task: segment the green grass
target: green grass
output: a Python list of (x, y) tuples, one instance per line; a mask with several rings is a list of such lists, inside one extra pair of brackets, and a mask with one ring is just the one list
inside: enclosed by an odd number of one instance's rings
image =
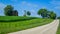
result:
[[(53, 21), (53, 19), (47, 19), (37, 18), (35, 19), (34, 19), (22, 21), (10, 22), (0, 22), (0, 33), (3, 34), (11, 32), (19, 31), (31, 28), (43, 25), (47, 24)], [(16, 19), (14, 18), (16, 17), (12, 18), (12, 19)], [(3, 20), (5, 18), (4, 16)], [(10, 16), (9, 20), (11, 18)], [(20, 18), (20, 17), (19, 16), (19, 18)]]
[(26, 20), (35, 19), (37, 17), (29, 17), (17, 16), (0, 16), (0, 22), (10, 22), (21, 21)]
[[(59, 23), (59, 27), (58, 27), (57, 34), (60, 34), (60, 23)], [(59, 21), (60, 22), (60, 21)]]

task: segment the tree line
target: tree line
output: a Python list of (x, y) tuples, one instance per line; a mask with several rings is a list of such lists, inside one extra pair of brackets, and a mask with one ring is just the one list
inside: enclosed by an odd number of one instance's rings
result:
[[(48, 18), (55, 19), (57, 15), (55, 15), (57, 14), (52, 11), (50, 11), (46, 9), (39, 9), (37, 13), (40, 17), (41, 14), (42, 18)], [(18, 11), (13, 9), (15, 8), (14, 7), (10, 5), (7, 5), (4, 9), (4, 14), (7, 16), (18, 16)], [(31, 12), (29, 11), (24, 10), (24, 15), (22, 16), (28, 16), (26, 15), (30, 16), (31, 14)]]

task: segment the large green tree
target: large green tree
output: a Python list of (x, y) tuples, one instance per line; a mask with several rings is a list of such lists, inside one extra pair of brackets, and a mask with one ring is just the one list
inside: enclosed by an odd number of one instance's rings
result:
[(13, 6), (9, 5), (8, 5), (4, 8), (4, 12), (6, 16), (18, 16), (18, 11), (16, 10), (14, 10)]
[(56, 14), (52, 11), (50, 12), (49, 13), (49, 17), (52, 19), (56, 19)]
[(30, 16), (32, 14), (28, 11), (27, 10), (27, 15)]
[(4, 12), (6, 16), (11, 16), (14, 8), (10, 5), (8, 5), (4, 8)]
[(47, 17), (47, 13), (48, 13), (47, 9), (41, 9), (37, 12), (39, 13), (37, 14), (42, 16), (42, 18), (46, 18)]

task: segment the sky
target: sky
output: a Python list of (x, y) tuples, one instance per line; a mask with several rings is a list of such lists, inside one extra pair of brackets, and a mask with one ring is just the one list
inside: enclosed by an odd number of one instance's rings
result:
[(24, 10), (29, 11), (31, 12), (31, 16), (41, 17), (38, 15), (37, 14), (38, 10), (42, 8), (45, 8), (50, 11), (54, 11), (57, 15), (58, 16), (60, 16), (60, 0), (0, 0), (0, 16), (4, 16), (4, 9), (7, 5), (11, 5), (15, 8), (13, 9), (18, 11), (18, 15), (21, 16), (23, 16), (24, 12)]

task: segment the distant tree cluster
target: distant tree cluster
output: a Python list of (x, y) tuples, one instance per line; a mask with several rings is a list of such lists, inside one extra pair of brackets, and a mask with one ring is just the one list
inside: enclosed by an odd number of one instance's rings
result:
[(28, 14), (29, 17), (31, 14), (31, 12), (29, 11), (24, 10), (24, 14), (25, 18)]
[(38, 15), (41, 15), (43, 19), (44, 18), (48, 18), (55, 19), (56, 18), (56, 14), (52, 11), (48, 11), (47, 9), (41, 9), (38, 11)]
[(57, 19), (60, 19), (60, 17), (57, 17)]
[(10, 5), (8, 5), (4, 8), (4, 12), (6, 16), (18, 16), (18, 11), (17, 10), (13, 10), (15, 9)]
[[(16, 10), (14, 10), (13, 6), (9, 5), (8, 5), (4, 8), (4, 12), (6, 16), (18, 16), (18, 11)], [(31, 15), (30, 11), (28, 11), (24, 10), (24, 16), (28, 16), (26, 15), (30, 16)]]
[[(56, 17), (56, 13), (55, 13), (52, 11), (50, 11), (46, 9), (39, 9), (37, 13), (37, 14), (42, 16), (42, 18), (48, 18), (55, 19)], [(4, 12), (6, 16), (18, 16), (18, 11), (16, 10), (14, 10), (13, 6), (9, 5), (8, 5), (4, 8)], [(31, 12), (29, 11), (24, 10), (24, 15), (22, 16), (30, 16), (31, 14)], [(59, 16), (59, 18), (60, 18), (60, 17)]]

